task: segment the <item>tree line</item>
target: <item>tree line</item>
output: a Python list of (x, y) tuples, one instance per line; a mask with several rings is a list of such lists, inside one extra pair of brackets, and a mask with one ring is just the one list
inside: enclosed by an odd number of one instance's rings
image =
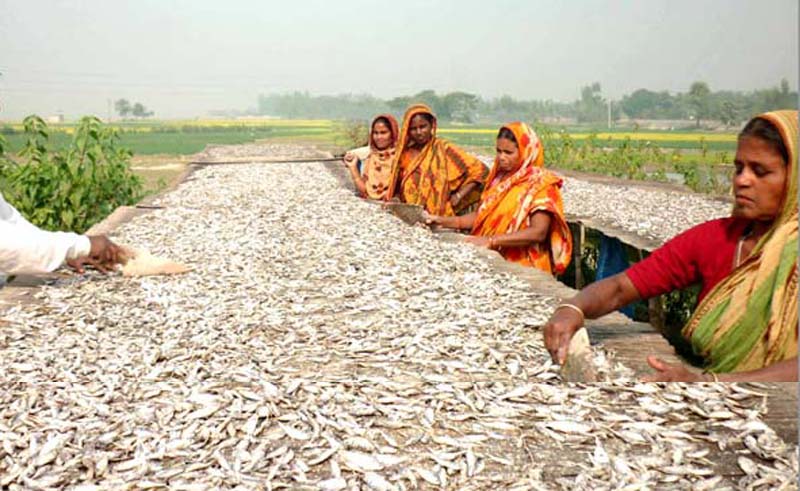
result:
[(566, 120), (581, 123), (596, 123), (623, 119), (682, 120), (694, 119), (698, 128), (702, 121), (711, 121), (733, 127), (760, 113), (776, 109), (797, 108), (799, 92), (790, 89), (788, 82), (784, 79), (777, 86), (748, 92), (740, 91), (713, 91), (707, 83), (700, 81), (693, 83), (686, 92), (654, 91), (642, 88), (623, 96), (621, 100), (610, 101), (603, 95), (601, 84), (595, 83), (582, 87), (579, 98), (568, 103), (549, 100), (520, 100), (507, 95), (498, 98), (484, 99), (478, 95), (460, 91), (439, 94), (432, 90), (426, 90), (412, 95), (383, 99), (364, 94), (324, 95), (318, 96), (305, 92), (259, 95), (256, 114), (295, 119), (368, 119), (378, 113), (391, 113), (400, 116), (409, 104), (419, 102), (427, 103), (442, 121), (462, 123), (496, 122), (512, 120), (541, 121)]
[(142, 103), (138, 102), (132, 104), (126, 99), (119, 99), (114, 102), (115, 111), (124, 119), (129, 116), (137, 118), (144, 118), (153, 116), (154, 112), (147, 109)]

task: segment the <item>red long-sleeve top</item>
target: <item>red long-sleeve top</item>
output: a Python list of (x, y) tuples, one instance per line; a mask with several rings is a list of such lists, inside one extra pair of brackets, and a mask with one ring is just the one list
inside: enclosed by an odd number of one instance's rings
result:
[(737, 245), (747, 224), (744, 220), (730, 217), (710, 221), (696, 226), (678, 235), (653, 252), (650, 256), (630, 267), (626, 273), (643, 299), (652, 297), (699, 283), (703, 284), (698, 299), (701, 301), (711, 289), (732, 272)]

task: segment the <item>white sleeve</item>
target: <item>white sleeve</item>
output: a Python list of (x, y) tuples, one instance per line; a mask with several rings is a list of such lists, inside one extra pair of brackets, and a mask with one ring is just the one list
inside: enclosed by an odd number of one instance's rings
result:
[(90, 241), (86, 236), (73, 233), (61, 232), (51, 232), (40, 229), (28, 222), (20, 213), (4, 200), (0, 193), (0, 274), (7, 275), (25, 273), (33, 274), (54, 271), (66, 260), (88, 255), (90, 251)]
[(371, 150), (369, 146), (368, 145), (366, 146), (357, 148), (349, 150), (349, 153), (355, 154), (358, 159), (362, 161), (364, 161), (369, 155)]

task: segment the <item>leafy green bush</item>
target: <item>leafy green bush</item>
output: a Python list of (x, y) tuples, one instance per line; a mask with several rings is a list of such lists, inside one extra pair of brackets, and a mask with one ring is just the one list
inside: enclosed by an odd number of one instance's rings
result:
[(82, 118), (68, 147), (58, 151), (48, 150), (48, 125), (39, 117), (34, 115), (26, 118), (23, 123), (27, 138), (24, 148), (19, 152), (22, 162), (17, 163), (6, 157), (4, 141), (0, 141), (0, 185), (5, 198), (35, 225), (51, 230), (68, 230), (83, 232), (112, 212), (117, 206), (134, 204), (142, 195), (142, 180), (130, 170), (131, 151), (118, 146), (119, 137), (115, 129), (104, 127), (99, 119), (89, 116)]
[(335, 125), (334, 132), (334, 142), (338, 145), (342, 146), (348, 149), (364, 146), (368, 144), (370, 128), (368, 123), (364, 121), (352, 120), (341, 122)]

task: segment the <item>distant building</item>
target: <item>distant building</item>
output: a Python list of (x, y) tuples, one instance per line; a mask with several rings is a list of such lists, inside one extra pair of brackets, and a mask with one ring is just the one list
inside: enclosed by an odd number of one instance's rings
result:
[(62, 123), (66, 120), (63, 114), (56, 114), (58, 115), (53, 115), (47, 116), (45, 120), (46, 120), (47, 123), (56, 123), (54, 124)]

